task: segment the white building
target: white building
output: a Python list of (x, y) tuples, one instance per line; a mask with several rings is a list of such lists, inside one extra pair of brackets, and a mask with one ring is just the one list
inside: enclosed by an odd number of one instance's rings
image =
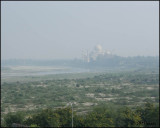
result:
[(104, 51), (101, 45), (96, 45), (94, 49), (93, 49), (89, 54), (87, 50), (86, 52), (83, 51), (82, 55), (84, 63), (85, 62), (90, 62), (90, 60), (96, 60), (98, 56), (106, 56), (106, 57), (111, 55), (110, 51), (106, 51), (108, 50)]

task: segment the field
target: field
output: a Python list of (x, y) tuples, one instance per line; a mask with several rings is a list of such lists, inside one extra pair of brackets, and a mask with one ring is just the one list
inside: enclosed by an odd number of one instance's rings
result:
[(87, 71), (83, 69), (77, 69), (79, 68), (73, 69), (75, 68), (68, 67), (58, 66), (60, 67), (54, 66), (6, 66), (1, 68), (2, 71), (1, 76), (1, 83), (6, 82), (15, 82), (19, 81), (20, 82), (33, 81), (46, 80), (51, 79), (64, 78), (68, 78), (66, 74), (70, 73), (75, 74), (70, 76), (72, 77), (71, 78), (75, 76), (85, 77), (87, 75), (85, 75), (86, 73), (82, 75), (78, 75), (82, 73)]

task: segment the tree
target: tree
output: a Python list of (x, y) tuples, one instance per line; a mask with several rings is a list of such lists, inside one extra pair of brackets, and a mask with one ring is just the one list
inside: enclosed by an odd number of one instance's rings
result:
[(4, 118), (5, 124), (7, 127), (11, 127), (13, 123), (15, 123), (22, 124), (24, 119), (24, 114), (22, 112), (12, 113), (11, 112), (7, 114)]
[(136, 113), (129, 108), (127, 107), (125, 108), (121, 109), (117, 112), (119, 113), (116, 119), (116, 126), (119, 127), (131, 127), (140, 126), (142, 125), (138, 123), (141, 121), (141, 118), (139, 114), (137, 113)]
[(60, 116), (59, 117), (60, 127), (71, 127), (72, 125), (72, 112), (71, 108), (67, 107), (69, 108), (60, 108), (55, 111), (56, 114)]
[(50, 109), (44, 109), (46, 110), (42, 110), (40, 113), (33, 115), (30, 119), (29, 117), (26, 121), (27, 124), (34, 124), (41, 127), (59, 127), (60, 125), (59, 121), (58, 118), (59, 120), (59, 115), (55, 113)]
[(114, 120), (112, 116), (111, 109), (109, 109), (106, 107), (98, 107), (96, 108), (91, 112), (86, 115), (85, 122), (85, 127), (114, 127)]
[(74, 123), (74, 127), (85, 127), (85, 122), (84, 117), (80, 115), (75, 115), (74, 113), (74, 118), (73, 119)]
[(147, 102), (144, 106), (144, 108), (141, 107), (137, 108), (136, 112), (137, 110), (138, 114), (139, 112), (142, 119), (142, 122), (145, 128), (146, 127), (152, 127), (150, 126), (154, 127), (158, 127), (159, 125), (159, 107), (155, 107), (152, 103)]

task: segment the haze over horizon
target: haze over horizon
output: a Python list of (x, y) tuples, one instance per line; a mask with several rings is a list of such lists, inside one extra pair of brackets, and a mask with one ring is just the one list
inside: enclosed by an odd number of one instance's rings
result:
[(1, 58), (2, 60), (7, 59), (66, 59), (81, 58), (82, 50), (92, 51), (97, 44), (100, 44), (104, 50), (109, 50), (114, 54), (120, 56), (159, 56), (159, 5), (158, 1), (143, 1), (145, 2), (139, 1), (113, 1), (115, 2), (107, 1), (51, 1), (20, 1), (22, 2), (16, 1), (13, 2), (9, 1), (2, 1), (1, 4)]

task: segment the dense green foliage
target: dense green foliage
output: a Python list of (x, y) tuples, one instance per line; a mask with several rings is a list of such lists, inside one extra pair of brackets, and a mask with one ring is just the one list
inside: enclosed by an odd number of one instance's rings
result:
[(16, 113), (8, 113), (5, 117), (5, 126), (10, 127), (13, 125), (11, 124), (16, 122), (17, 123), (21, 123), (19, 124), (23, 123), (24, 115), (22, 112), (18, 112)]
[[(150, 103), (146, 103), (144, 107), (139, 107), (134, 110), (128, 107), (123, 107), (117, 108), (114, 106), (105, 106), (107, 105), (97, 107), (93, 109), (94, 110), (84, 115), (78, 115), (75, 111), (73, 114), (73, 123), (74, 127), (158, 127), (159, 125), (159, 107), (155, 107), (154, 105)], [(72, 125), (72, 109), (68, 107), (66, 108), (60, 108), (55, 110), (51, 109), (45, 109), (33, 114), (31, 114), (28, 116), (18, 112), (16, 113), (9, 113), (5, 116), (4, 121), (4, 126), (10, 127), (12, 123), (19, 123), (23, 124), (27, 126), (50, 127), (71, 127)]]

